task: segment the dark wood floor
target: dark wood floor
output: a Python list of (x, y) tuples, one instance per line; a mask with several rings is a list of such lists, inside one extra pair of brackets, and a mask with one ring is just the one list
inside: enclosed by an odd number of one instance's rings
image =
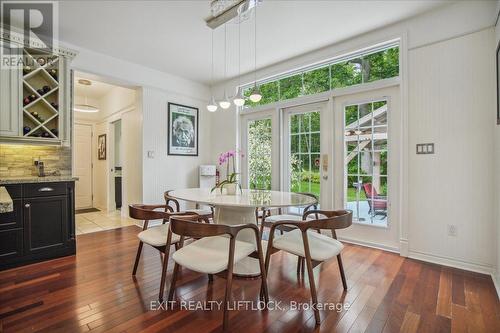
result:
[[(135, 282), (131, 274), (137, 243), (136, 235), (139, 229), (133, 226), (120, 229), (78, 236), (78, 255), (6, 271), (0, 273), (0, 332), (86, 332), (214, 332), (221, 331), (222, 311), (150, 310), (150, 302), (156, 300), (160, 275), (160, 260), (157, 252), (147, 247)], [(350, 290), (343, 292), (336, 259), (315, 268), (319, 302), (343, 302), (351, 307), (340, 312), (324, 310), (321, 314), (322, 324), (316, 328), (312, 311), (231, 311), (229, 332), (307, 332), (311, 331), (336, 332), (500, 332), (500, 305), (490, 277), (403, 258), (391, 253), (347, 244), (343, 256)], [(271, 299), (287, 305), (290, 301), (309, 302), (308, 282), (297, 278), (295, 257), (277, 253), (272, 259), (268, 278)], [(206, 276), (182, 269), (177, 296), (184, 300), (222, 299), (226, 281), (217, 277), (209, 287)], [(259, 281), (236, 280), (233, 284), (233, 298), (237, 300), (258, 300)]]

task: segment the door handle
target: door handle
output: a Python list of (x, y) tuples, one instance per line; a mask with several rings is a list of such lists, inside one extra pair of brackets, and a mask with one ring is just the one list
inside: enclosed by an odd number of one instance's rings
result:
[(37, 190), (40, 192), (49, 192), (54, 191), (54, 189), (50, 187), (44, 187)]

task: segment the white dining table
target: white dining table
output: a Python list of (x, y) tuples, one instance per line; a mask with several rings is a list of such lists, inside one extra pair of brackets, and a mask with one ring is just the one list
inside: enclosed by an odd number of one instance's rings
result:
[[(170, 191), (170, 196), (179, 200), (201, 204), (214, 207), (214, 223), (230, 225), (246, 224), (250, 223), (257, 224), (255, 212), (256, 208), (300, 207), (307, 206), (314, 203), (314, 198), (300, 194), (288, 192), (260, 190), (251, 190), (245, 189), (238, 191), (236, 195), (227, 195), (224, 190), (222, 194), (219, 189), (212, 191), (205, 188), (189, 188)], [(260, 271), (258, 260), (254, 258), (248, 257), (235, 264), (234, 269), (235, 275), (246, 276), (258, 276)], [(240, 232), (236, 239), (242, 241), (250, 242), (255, 244), (255, 236), (254, 231), (247, 229)], [(263, 242), (263, 247), (264, 251), (267, 242)]]

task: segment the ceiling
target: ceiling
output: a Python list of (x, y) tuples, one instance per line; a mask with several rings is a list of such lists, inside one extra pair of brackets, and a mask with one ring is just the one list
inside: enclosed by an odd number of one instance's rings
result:
[[(115, 86), (110, 84), (95, 80), (86, 75), (78, 74), (74, 76), (74, 90), (76, 96), (87, 97), (91, 99), (99, 99), (108, 93)], [(92, 84), (90, 86), (86, 86), (78, 83), (78, 79), (85, 79), (91, 81)]]
[[(203, 21), (209, 14), (209, 0), (188, 1), (65, 1), (59, 3), (59, 36), (61, 40), (85, 48), (203, 83), (209, 83), (211, 78), (211, 31)], [(435, 8), (448, 1), (435, 0), (407, 1), (307, 1), (303, 0), (287, 1), (265, 0), (258, 8), (257, 33), (257, 68), (264, 67), (284, 60), (387, 25)], [(227, 78), (238, 75), (238, 25), (229, 23), (227, 32), (229, 42), (227, 50), (228, 59), (224, 62), (224, 27), (215, 30), (215, 82), (224, 79), (224, 64), (227, 64)], [(252, 71), (254, 66), (253, 18), (241, 25), (241, 73)]]

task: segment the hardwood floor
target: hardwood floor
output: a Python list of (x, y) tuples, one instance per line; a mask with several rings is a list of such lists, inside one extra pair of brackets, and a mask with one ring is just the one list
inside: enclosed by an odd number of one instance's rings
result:
[[(159, 285), (161, 264), (158, 252), (146, 246), (135, 282), (131, 275), (137, 244), (137, 226), (78, 236), (78, 255), (0, 272), (0, 332), (140, 332), (221, 332), (222, 310), (205, 311), (201, 309), (190, 311), (177, 308), (166, 310), (150, 310), (150, 304), (156, 300)], [(500, 332), (500, 306), (491, 278), (487, 276), (403, 258), (396, 254), (347, 244), (343, 256), (349, 290), (343, 291), (336, 259), (315, 268), (315, 275), (320, 303), (342, 303), (351, 305), (338, 311), (321, 311), (322, 325), (316, 328), (312, 310), (276, 310), (264, 312), (256, 310), (230, 311), (229, 332), (451, 332)], [(296, 269), (296, 257), (280, 253), (272, 256), (268, 280), (270, 299), (288, 308), (290, 301), (308, 303), (310, 299), (307, 280), (298, 279)], [(220, 300), (224, 297), (225, 280), (215, 277), (213, 284), (209, 285), (207, 276), (181, 269), (176, 296), (178, 300), (191, 301)], [(233, 280), (233, 300), (257, 300), (260, 286), (258, 280)], [(169, 279), (174, 264), (169, 266)]]

